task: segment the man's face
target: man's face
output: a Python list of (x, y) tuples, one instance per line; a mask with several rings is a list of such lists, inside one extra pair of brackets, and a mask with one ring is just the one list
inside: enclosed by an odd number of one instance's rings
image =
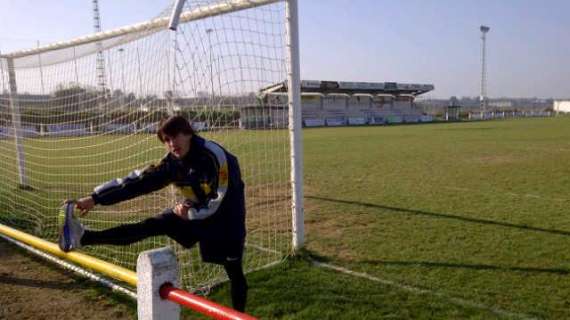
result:
[(183, 158), (190, 150), (190, 143), (191, 135), (180, 133), (175, 136), (163, 135), (163, 140), (168, 152), (169, 152), (175, 157), (179, 159)]

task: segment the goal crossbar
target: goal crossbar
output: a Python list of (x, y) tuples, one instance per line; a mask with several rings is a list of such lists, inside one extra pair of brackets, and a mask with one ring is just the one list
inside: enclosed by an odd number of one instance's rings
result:
[[(139, 32), (145, 32), (145, 35), (167, 28), (169, 23), (170, 17), (161, 17), (145, 22), (139, 23), (110, 30), (79, 37), (71, 40), (57, 42), (35, 48), (16, 51), (10, 53), (0, 54), (0, 58), (10, 58), (14, 59), (56, 50), (64, 49), (85, 44), (101, 41)], [(253, 8), (279, 2), (284, 0), (232, 0), (225, 3), (219, 3), (183, 12), (180, 17), (180, 23), (184, 23), (229, 13)]]

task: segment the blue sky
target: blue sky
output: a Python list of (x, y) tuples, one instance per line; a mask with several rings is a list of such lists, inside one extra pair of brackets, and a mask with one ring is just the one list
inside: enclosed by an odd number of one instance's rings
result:
[[(481, 0), (477, 1), (455, 0), (299, 0), (302, 79), (385, 82), (390, 81), (434, 84), (436, 89), (431, 95), (435, 97), (464, 96), (477, 96), (479, 92), (480, 70), (480, 24), (491, 26), (488, 36), (488, 93), (490, 97), (570, 97), (570, 40), (570, 20), (566, 17), (570, 9), (570, 0)], [(92, 4), (90, 0), (2, 0), (0, 4), (0, 50), (6, 52), (35, 45), (37, 40), (44, 43), (71, 38), (92, 32)], [(144, 20), (157, 15), (171, 0), (100, 0), (103, 30)]]

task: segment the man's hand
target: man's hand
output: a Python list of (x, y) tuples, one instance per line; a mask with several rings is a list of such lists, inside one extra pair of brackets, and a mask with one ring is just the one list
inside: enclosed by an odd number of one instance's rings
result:
[(92, 197), (88, 196), (80, 199), (76, 201), (76, 208), (80, 210), (80, 215), (82, 216), (86, 215), (88, 211), (92, 209), (95, 205), (95, 203)]
[(188, 220), (188, 211), (190, 208), (190, 206), (184, 203), (177, 203), (174, 208), (174, 213), (184, 220)]

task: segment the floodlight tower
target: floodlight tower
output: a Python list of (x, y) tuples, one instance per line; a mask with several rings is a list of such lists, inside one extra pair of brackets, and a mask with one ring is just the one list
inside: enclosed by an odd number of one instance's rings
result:
[[(102, 94), (105, 94), (106, 83), (105, 66), (105, 61), (103, 53), (102, 42), (97, 42), (97, 53), (96, 62), (97, 80), (97, 84)], [(98, 4), (98, 0), (93, 0), (93, 10), (94, 28), (94, 32), (101, 32), (101, 24), (99, 8)]]
[(480, 105), (482, 112), (486, 112), (487, 104), (487, 90), (486, 85), (487, 85), (486, 81), (487, 76), (486, 67), (486, 36), (487, 32), (491, 29), (487, 26), (481, 25), (480, 27), (482, 44), (481, 51), (481, 77), (480, 100)]

